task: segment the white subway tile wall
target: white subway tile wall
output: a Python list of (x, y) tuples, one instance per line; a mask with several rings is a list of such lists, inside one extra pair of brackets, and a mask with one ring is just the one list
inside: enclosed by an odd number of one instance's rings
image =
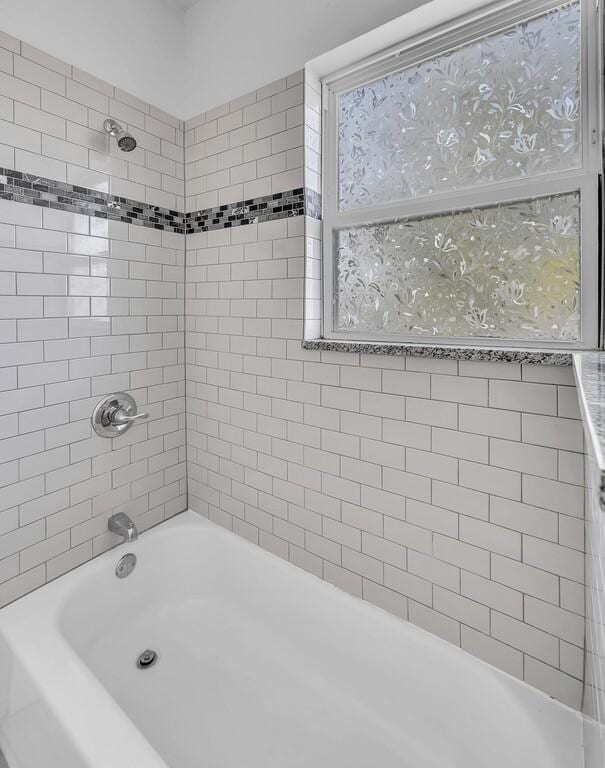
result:
[[(317, 222), (313, 221), (305, 229), (305, 242), (303, 331), (304, 340), (313, 340), (321, 337), (322, 323), (322, 273), (321, 250), (321, 229)], [(309, 72), (305, 71), (303, 76), (304, 88), (304, 181), (308, 189), (320, 196), (322, 191), (321, 168), (321, 134), (322, 130), (321, 83)]]
[(586, 768), (599, 768), (605, 763), (605, 596), (603, 590), (605, 579), (605, 527), (601, 500), (601, 474), (590, 440), (587, 440), (586, 492), (586, 647), (584, 712), (599, 725), (585, 722)]
[[(116, 541), (105, 531), (108, 513), (124, 509), (142, 529), (186, 508), (188, 476), (190, 507), (314, 574), (425, 628), (573, 706), (580, 707), (584, 639), (583, 442), (570, 369), (376, 356), (302, 350), (301, 338), (318, 335), (322, 228), (316, 219), (296, 217), (188, 235), (185, 291), (185, 236), (3, 200), (0, 204), (0, 459), (3, 491), (0, 506), (0, 606), (93, 557)], [(181, 211), (198, 210), (298, 188), (320, 191), (320, 104), (318, 84), (297, 73), (182, 125), (180, 121), (48, 55), (3, 36), (0, 60), (0, 165)], [(112, 442), (91, 434), (90, 414), (99, 397), (118, 389), (128, 390), (153, 418)], [(126, 156), (101, 131), (109, 114), (134, 133), (140, 146)], [(189, 466), (186, 477), (185, 404)]]
[(186, 154), (186, 208), (189, 212), (303, 187), (303, 72), (298, 72), (236, 101), (187, 121), (185, 136)]
[[(127, 511), (142, 530), (186, 508), (184, 385), (184, 236), (138, 226), (0, 199), (0, 577), (0, 606), (95, 556), (118, 540), (106, 532), (107, 518), (114, 511)], [(44, 53), (3, 35), (0, 41), (0, 166), (181, 210), (184, 204), (183, 127), (180, 121)], [(103, 396), (117, 390), (129, 391), (152, 418), (114, 441), (93, 434), (90, 419), (94, 405)], [(127, 156), (102, 131), (103, 120), (110, 114), (136, 135), (139, 147)]]
[[(302, 350), (303, 292), (306, 256), (306, 298), (318, 302), (312, 283), (319, 280), (320, 221), (294, 217), (187, 236), (186, 353), (189, 503), (193, 509), (312, 573), (419, 625), (578, 709), (582, 696), (584, 516), (583, 442), (571, 369)], [(319, 105), (317, 83), (304, 83), (302, 72), (186, 123), (186, 189), (189, 208), (209, 206), (300, 186), (319, 188)]]

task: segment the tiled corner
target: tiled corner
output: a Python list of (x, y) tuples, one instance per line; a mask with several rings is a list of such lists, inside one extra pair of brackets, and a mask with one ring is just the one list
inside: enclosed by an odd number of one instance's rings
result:
[[(0, 513), (0, 606), (85, 562), (116, 542), (106, 530), (107, 516), (114, 511), (127, 511), (142, 530), (186, 508), (184, 384), (184, 237), (173, 214), (184, 209), (183, 127), (180, 121), (17, 40), (2, 48), (0, 83), (0, 287), (0, 458), (2, 470)], [(91, 410), (101, 397), (115, 390), (128, 390), (152, 416), (146, 425), (138, 425), (117, 441), (105, 440), (91, 432)], [(140, 145), (129, 156), (119, 151), (102, 131), (103, 120), (110, 114), (135, 134)]]

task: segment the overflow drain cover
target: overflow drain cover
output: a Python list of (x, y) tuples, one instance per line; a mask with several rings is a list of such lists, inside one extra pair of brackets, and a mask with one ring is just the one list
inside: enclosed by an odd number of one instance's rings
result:
[(158, 655), (156, 651), (149, 649), (140, 654), (136, 662), (137, 667), (140, 669), (146, 669), (153, 666), (158, 660)]

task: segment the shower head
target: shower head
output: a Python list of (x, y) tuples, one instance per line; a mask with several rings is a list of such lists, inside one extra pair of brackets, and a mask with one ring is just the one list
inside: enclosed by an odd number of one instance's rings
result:
[(104, 121), (104, 129), (106, 133), (116, 139), (118, 147), (125, 152), (129, 152), (135, 149), (137, 145), (135, 138), (128, 132), (122, 129), (122, 128), (117, 122), (110, 118)]

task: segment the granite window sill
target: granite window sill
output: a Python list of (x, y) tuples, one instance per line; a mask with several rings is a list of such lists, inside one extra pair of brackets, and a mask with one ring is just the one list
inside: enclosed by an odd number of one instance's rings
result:
[(572, 366), (573, 352), (557, 351), (549, 351), (529, 349), (475, 347), (467, 346), (447, 346), (414, 344), (380, 343), (335, 340), (321, 339), (302, 340), (302, 348), (313, 350), (418, 357), (473, 361), (510, 362), (526, 364), (560, 366)]

